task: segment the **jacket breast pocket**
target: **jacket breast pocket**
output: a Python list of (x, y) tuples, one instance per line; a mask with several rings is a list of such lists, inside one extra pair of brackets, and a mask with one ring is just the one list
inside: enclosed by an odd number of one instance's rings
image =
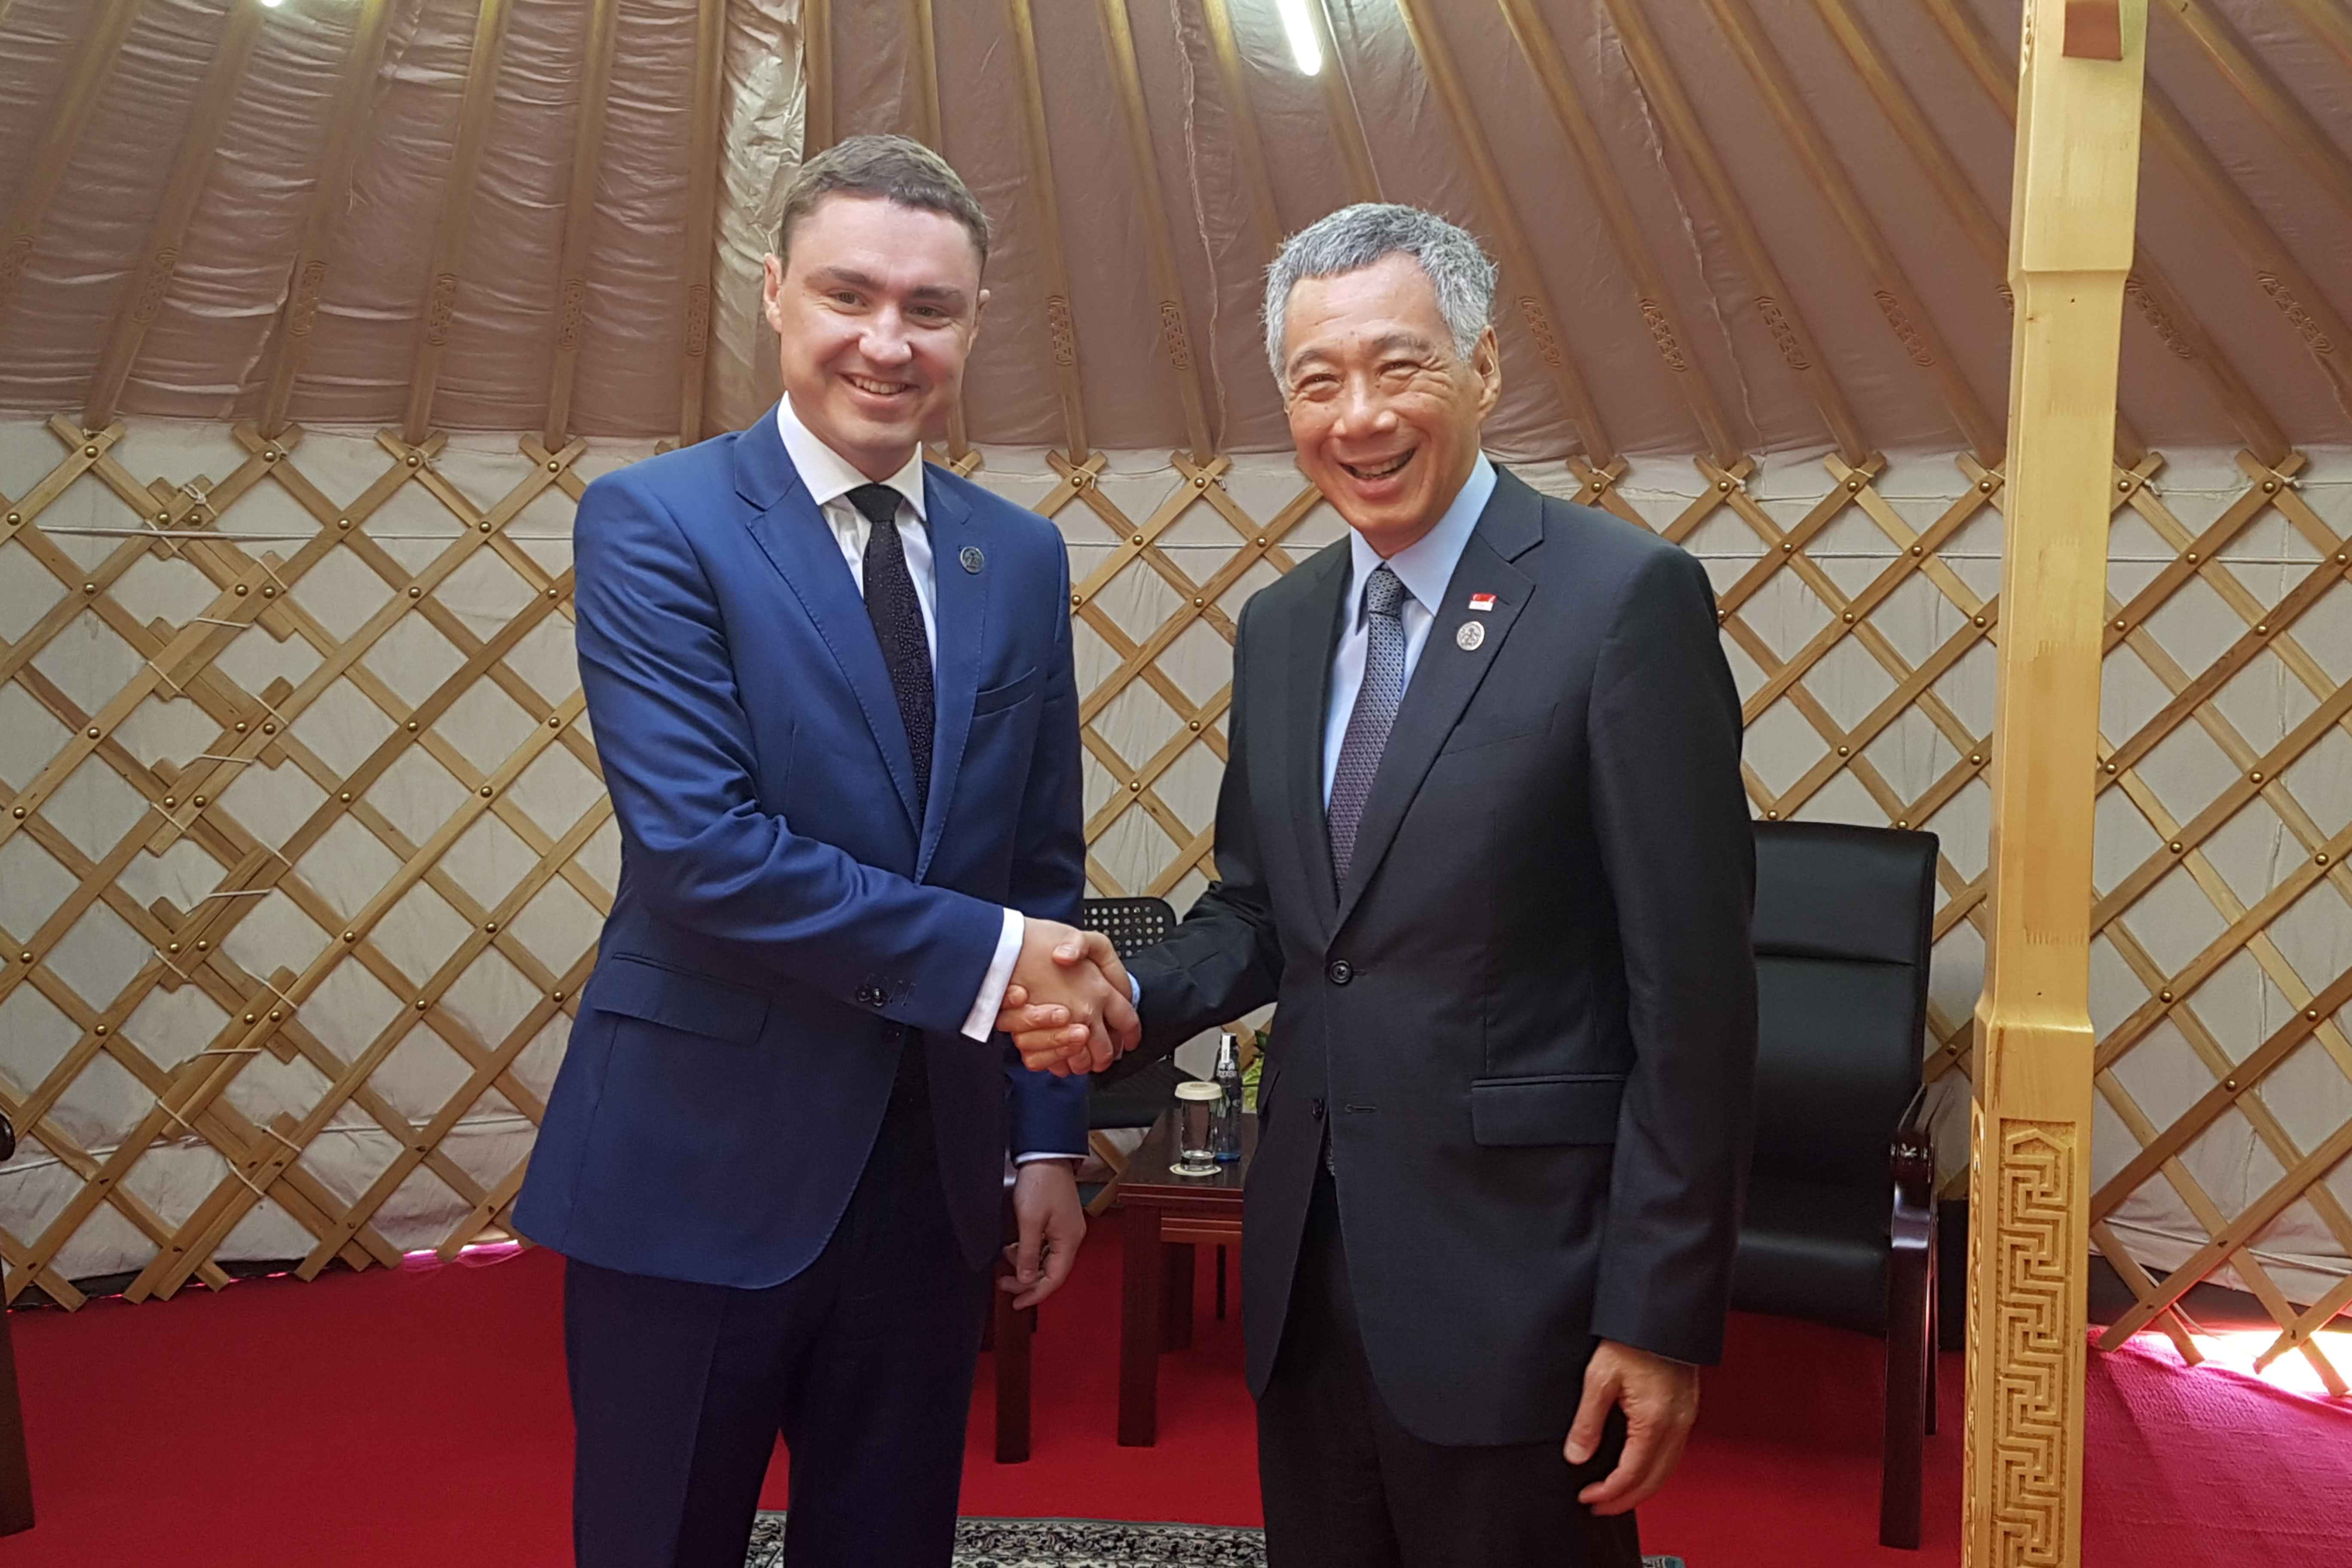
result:
[(1445, 755), (1548, 733), (1553, 725), (1557, 710), (1556, 705), (1533, 712), (1517, 712), (1466, 718), (1455, 725), (1442, 749)]
[(1471, 1085), (1471, 1114), (1474, 1141), (1481, 1146), (1506, 1147), (1610, 1144), (1615, 1142), (1618, 1116), (1626, 1081), (1623, 1074), (1562, 1074), (1475, 1079)]
[(596, 1008), (681, 1032), (732, 1044), (749, 1045), (759, 1039), (771, 999), (764, 992), (625, 954), (614, 954), (599, 965), (588, 998)]
[(1009, 709), (1026, 700), (1038, 686), (1038, 670), (1034, 667), (1013, 679), (978, 692), (974, 698), (972, 712), (975, 718)]

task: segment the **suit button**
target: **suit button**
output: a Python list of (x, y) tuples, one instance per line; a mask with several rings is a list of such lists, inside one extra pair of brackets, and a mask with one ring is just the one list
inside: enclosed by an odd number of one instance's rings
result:
[(1349, 983), (1353, 977), (1352, 966), (1347, 960), (1334, 960), (1327, 967), (1327, 977), (1332, 984), (1344, 986)]
[(1319, 1121), (1324, 1120), (1326, 1112), (1325, 1100), (1318, 1096), (1310, 1102), (1310, 1112), (1312, 1119)]
[(856, 1000), (862, 1005), (875, 1008), (882, 1007), (886, 1000), (885, 994), (879, 987), (869, 984), (860, 987), (856, 994)]

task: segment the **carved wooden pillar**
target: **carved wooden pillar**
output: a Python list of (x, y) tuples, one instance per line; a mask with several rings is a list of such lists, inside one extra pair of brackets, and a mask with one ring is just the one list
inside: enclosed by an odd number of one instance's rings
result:
[(2015, 309), (2005, 486), (2006, 529), (1994, 756), (1993, 903), (1985, 987), (1977, 1013), (1965, 1479), (1967, 1568), (2039, 1568), (2079, 1563), (2094, 1035), (2087, 1006), (2094, 790), (2120, 311), (2134, 242), (2147, 0), (2026, 0), (2009, 258)]

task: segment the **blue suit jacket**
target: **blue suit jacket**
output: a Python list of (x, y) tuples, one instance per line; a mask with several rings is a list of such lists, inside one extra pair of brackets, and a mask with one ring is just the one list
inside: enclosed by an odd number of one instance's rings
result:
[(1051, 524), (936, 467), (925, 471), (937, 576), (936, 737), (927, 813), (916, 819), (909, 750), (877, 641), (836, 541), (791, 464), (772, 415), (745, 430), (634, 465), (590, 485), (575, 520), (577, 641), (587, 706), (623, 844), (619, 885), (514, 1215), (524, 1234), (571, 1257), (628, 1272), (754, 1289), (793, 1278), (823, 1249), (857, 1183), (883, 1115), (906, 1026), (921, 1032), (946, 1195), (966, 1258), (976, 1268), (1000, 1246), (1005, 1152), (1085, 1152), (1085, 1083), (1028, 1073), (1001, 1035), (982, 1045), (959, 1034), (1000, 939), (1003, 907), (1075, 922), (1085, 879), (1066, 551)]

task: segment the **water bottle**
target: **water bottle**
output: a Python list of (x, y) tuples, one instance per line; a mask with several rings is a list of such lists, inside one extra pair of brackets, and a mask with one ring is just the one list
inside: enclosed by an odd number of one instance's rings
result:
[(1216, 1159), (1222, 1162), (1236, 1162), (1241, 1156), (1241, 1117), (1243, 1113), (1244, 1089), (1237, 1055), (1237, 1038), (1232, 1032), (1221, 1034), (1212, 1080), (1224, 1092), (1217, 1105), (1213, 1132)]

